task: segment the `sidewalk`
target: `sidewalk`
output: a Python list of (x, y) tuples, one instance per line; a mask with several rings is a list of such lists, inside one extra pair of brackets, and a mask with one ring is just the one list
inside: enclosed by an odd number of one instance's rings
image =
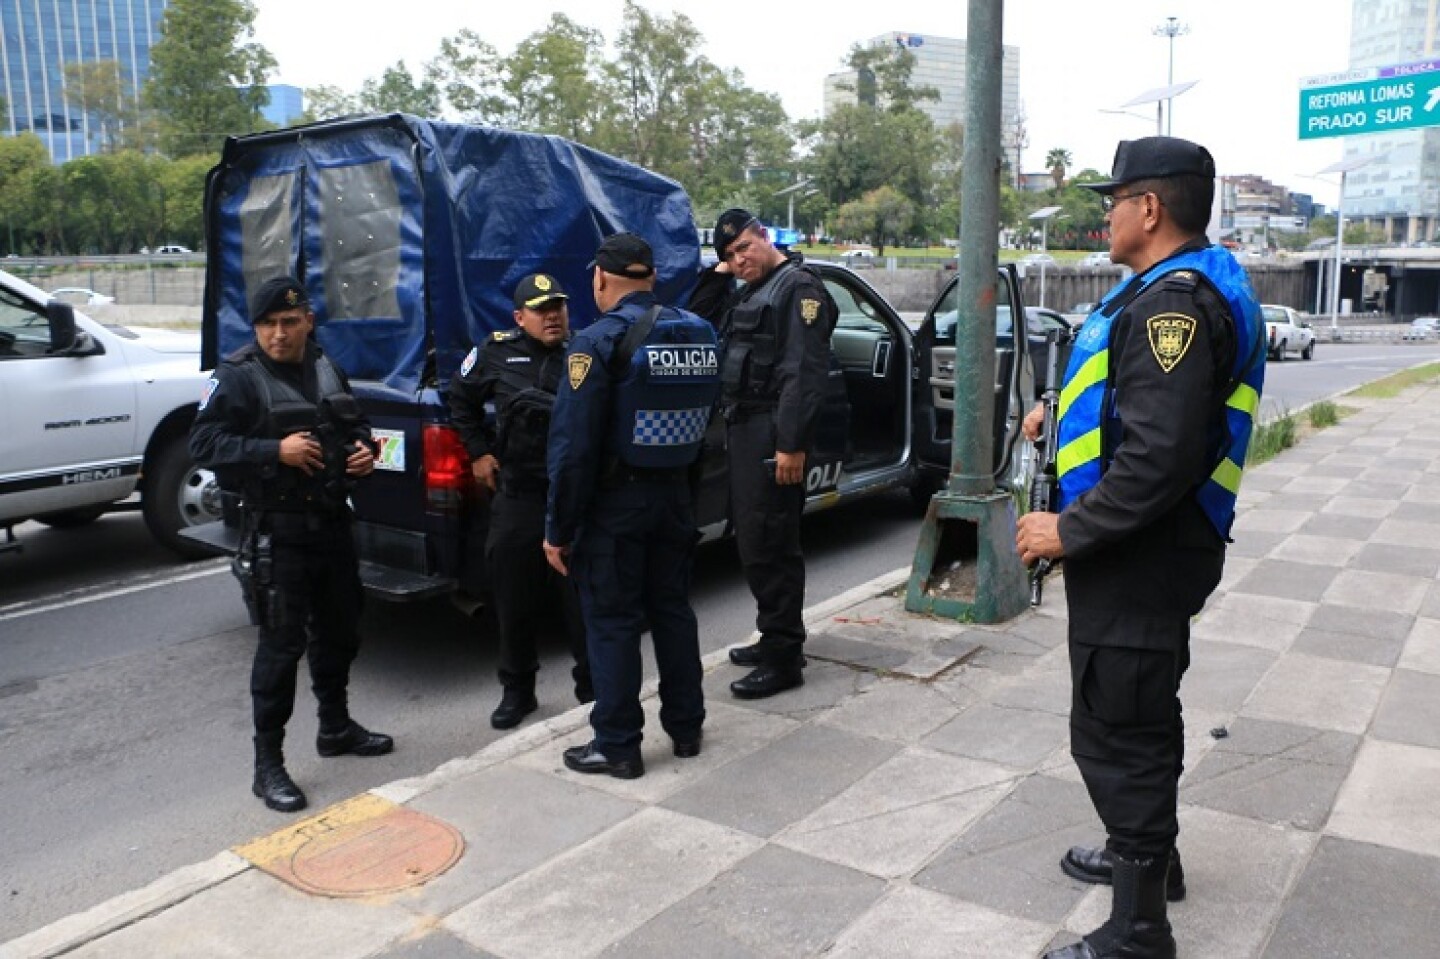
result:
[[(751, 704), (732, 699), (725, 686), (741, 672), (713, 655), (707, 663), (708, 720), (702, 756), (675, 760), (647, 699), (646, 776), (627, 782), (564, 771), (560, 750), (589, 739), (583, 708), (523, 730), (427, 776), (378, 788), (374, 794), (447, 823), (464, 836), (465, 851), (454, 867), (423, 885), (384, 896), (345, 900), (307, 895), (228, 853), (0, 947), (0, 957), (470, 957), (575, 959), (579, 957), (1032, 957), (1097, 925), (1108, 911), (1109, 891), (1068, 880), (1056, 865), (1066, 846), (1104, 838), (1067, 749), (1068, 678), (1062, 576), (1048, 581), (1044, 607), (1001, 627), (968, 627), (906, 614), (897, 595), (906, 570), (811, 610), (810, 664), (803, 689)], [(1247, 475), (1225, 580), (1194, 627), (1193, 663), (1181, 690), (1189, 725), (1180, 835), (1190, 896), (1170, 909), (1184, 959), (1440, 956), (1440, 406), (1440, 387), (1426, 386), (1389, 400), (1344, 400), (1362, 410)]]

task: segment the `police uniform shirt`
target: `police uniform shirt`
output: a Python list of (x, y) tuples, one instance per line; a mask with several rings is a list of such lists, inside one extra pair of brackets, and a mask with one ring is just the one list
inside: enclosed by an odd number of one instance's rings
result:
[[(472, 459), (495, 454), (498, 421), (508, 400), (521, 390), (516, 381), (522, 379), (533, 386), (553, 385), (564, 372), (558, 369), (563, 363), (565, 344), (551, 347), (517, 327), (494, 334), (467, 356), (458, 375), (451, 379), (449, 401), (452, 421)], [(496, 417), (493, 422), (486, 417), (485, 403), (494, 399)]]
[[(1156, 282), (1123, 308), (1111, 329), (1109, 362), (1111, 398), (1119, 415), (1123, 436), (1106, 438), (1105, 453), (1113, 458), (1095, 486), (1070, 505), (1059, 517), (1059, 532), (1067, 558), (1078, 558), (1136, 535), (1172, 511), (1201, 484), (1215, 465), (1226, 389), (1236, 347), (1233, 320), (1221, 294), (1195, 273), (1181, 270)], [(1176, 316), (1193, 319), (1193, 329), (1177, 358), (1163, 354), (1151, 340), (1151, 321), (1159, 317)], [(1205, 247), (1204, 241), (1185, 244), (1176, 254)], [(1164, 270), (1163, 261), (1151, 269)]]

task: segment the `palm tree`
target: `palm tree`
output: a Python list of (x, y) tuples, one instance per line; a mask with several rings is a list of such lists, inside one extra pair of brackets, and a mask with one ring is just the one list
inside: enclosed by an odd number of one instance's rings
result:
[(1046, 157), (1046, 163), (1057, 191), (1063, 188), (1067, 169), (1073, 163), (1070, 151), (1058, 147), (1050, 150)]

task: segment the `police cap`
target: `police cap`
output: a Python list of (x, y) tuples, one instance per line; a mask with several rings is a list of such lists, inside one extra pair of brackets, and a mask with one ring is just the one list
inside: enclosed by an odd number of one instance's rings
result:
[(608, 273), (632, 279), (641, 279), (651, 276), (654, 272), (653, 252), (649, 244), (641, 237), (633, 233), (619, 233), (606, 238), (597, 250), (592, 267), (598, 267)]
[(569, 299), (558, 281), (552, 276), (540, 272), (524, 277), (516, 288), (514, 295), (514, 304), (517, 309), (527, 308), (536, 309), (552, 301)]
[(744, 208), (731, 208), (723, 212), (717, 220), (712, 239), (715, 252), (718, 258), (724, 261), (729, 244), (753, 224), (759, 224), (758, 218)]
[(292, 276), (279, 276), (266, 281), (259, 289), (251, 300), (250, 321), (253, 325), (269, 313), (298, 308), (309, 309), (310, 305), (308, 296), (303, 285)]
[(1213, 180), (1215, 176), (1215, 164), (1210, 152), (1202, 146), (1182, 138), (1156, 136), (1120, 142), (1115, 154), (1110, 181), (1082, 184), (1088, 189), (1103, 194), (1110, 194), (1124, 184), (1147, 179), (1165, 178), (1183, 175), (1194, 175)]

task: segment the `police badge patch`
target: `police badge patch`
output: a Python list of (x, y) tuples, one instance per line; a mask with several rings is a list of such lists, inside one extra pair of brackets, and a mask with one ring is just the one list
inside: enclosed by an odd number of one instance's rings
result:
[(201, 411), (205, 410), (219, 385), (219, 381), (214, 377), (210, 377), (205, 385), (197, 408)]
[(1197, 323), (1192, 317), (1176, 313), (1157, 314), (1147, 320), (1148, 340), (1155, 358), (1165, 373), (1171, 372), (1183, 358), (1194, 339)]
[(474, 367), (478, 357), (478, 348), (472, 348), (462, 363), (460, 369), (460, 375), (463, 377), (469, 374)]
[(810, 298), (802, 298), (800, 301), (800, 310), (803, 321), (808, 325), (812, 324), (819, 316), (821, 304), (819, 300)]
[(568, 379), (572, 390), (578, 390), (583, 383), (593, 362), (589, 355), (579, 353), (571, 355), (568, 359)]

